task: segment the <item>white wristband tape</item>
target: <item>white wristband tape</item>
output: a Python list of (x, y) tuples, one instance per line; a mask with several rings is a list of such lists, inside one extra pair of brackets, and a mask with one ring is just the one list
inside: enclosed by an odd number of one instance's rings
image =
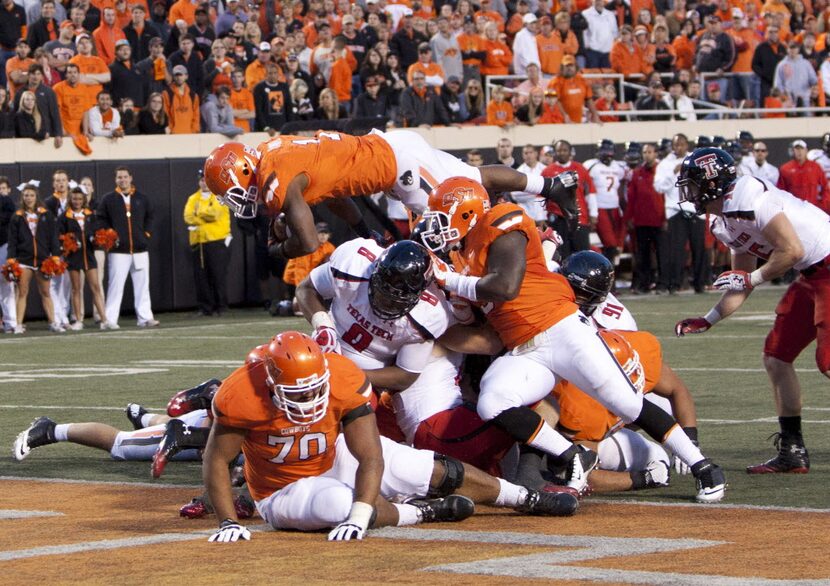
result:
[(311, 321), (311, 325), (315, 330), (322, 326), (326, 326), (334, 329), (334, 324), (328, 312), (324, 311), (319, 311), (312, 315)]
[(765, 280), (762, 275), (761, 269), (760, 268), (750, 273), (750, 283), (752, 287), (756, 287), (761, 284), (765, 282)]
[(477, 301), (476, 285), (481, 277), (465, 276), (454, 273), (449, 273), (446, 278), (444, 288), (449, 291), (456, 294), (461, 297), (470, 301)]
[(363, 502), (355, 501), (352, 505), (349, 516), (348, 521), (349, 522), (359, 526), (365, 530), (369, 527), (375, 510), (373, 506)]
[(713, 307), (704, 317), (704, 318), (710, 325), (714, 325), (722, 319), (722, 317), (717, 308)]

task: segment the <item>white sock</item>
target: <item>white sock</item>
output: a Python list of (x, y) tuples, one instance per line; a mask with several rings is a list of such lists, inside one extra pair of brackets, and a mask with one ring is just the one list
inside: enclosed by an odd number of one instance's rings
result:
[(392, 503), (394, 507), (398, 510), (399, 518), (397, 526), (402, 526), (415, 525), (421, 522), (422, 518), (421, 511), (413, 505)]
[(57, 442), (64, 441), (68, 441), (68, 432), (71, 424), (59, 424), (55, 426), (54, 435)]
[(143, 428), (144, 427), (148, 427), (151, 425), (151, 421), (155, 414), (147, 413), (141, 417), (140, 422)]
[(699, 448), (695, 446), (683, 430), (679, 425), (675, 425), (670, 432), (663, 443), (664, 446), (679, 457), (682, 461), (691, 466), (705, 459)]
[(499, 482), (500, 486), (499, 494), (493, 504), (496, 506), (516, 507), (524, 503), (527, 498), (528, 492), (526, 488), (513, 484), (501, 478), (496, 478)]
[(560, 455), (571, 447), (572, 443), (546, 423), (544, 423), (534, 438), (526, 444), (530, 446), (556, 456)]
[(544, 187), (544, 177), (535, 175), (527, 175), (527, 181), (526, 186), (524, 191), (527, 193), (536, 194), (536, 195), (541, 194)]

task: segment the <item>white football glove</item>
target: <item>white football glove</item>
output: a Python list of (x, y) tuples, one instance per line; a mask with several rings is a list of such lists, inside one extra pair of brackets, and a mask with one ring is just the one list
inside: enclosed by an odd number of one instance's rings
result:
[(246, 527), (231, 519), (225, 519), (220, 525), (220, 529), (209, 538), (209, 542), (226, 543), (236, 542), (240, 539), (247, 540), (251, 540), (251, 533)]
[(343, 522), (336, 526), (328, 535), (328, 541), (339, 541), (362, 540), (368, 527), (372, 521), (375, 513), (373, 506), (363, 502), (355, 501), (352, 506), (349, 517)]
[(320, 347), (323, 353), (334, 353), (341, 354), (341, 349), (335, 329), (329, 326), (321, 326), (314, 331), (311, 337)]
[(745, 271), (737, 270), (727, 271), (719, 275), (712, 285), (717, 289), (727, 291), (751, 291), (754, 287), (752, 283), (750, 274)]
[(689, 465), (684, 462), (674, 453), (672, 456), (672, 465), (676, 474), (683, 475), (687, 475), (691, 473), (691, 469)]

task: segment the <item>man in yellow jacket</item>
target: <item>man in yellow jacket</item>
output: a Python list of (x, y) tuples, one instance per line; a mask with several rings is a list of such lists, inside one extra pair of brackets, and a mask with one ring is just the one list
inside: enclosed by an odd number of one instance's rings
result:
[(184, 219), (189, 231), (189, 241), (193, 255), (193, 265), (197, 299), (200, 315), (206, 316), (215, 315), (220, 316), (228, 309), (227, 292), (227, 282), (228, 250), (231, 234), (229, 209), (218, 201), (215, 195), (209, 191), (200, 171), (199, 176), (199, 189), (188, 198), (184, 211)]

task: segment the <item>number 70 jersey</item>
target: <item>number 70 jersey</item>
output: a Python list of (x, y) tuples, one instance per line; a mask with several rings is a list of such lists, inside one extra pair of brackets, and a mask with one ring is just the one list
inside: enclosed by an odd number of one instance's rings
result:
[(375, 315), (369, 301), (369, 282), (375, 260), (385, 251), (372, 239), (356, 239), (340, 245), (327, 262), (313, 270), (310, 277), (315, 289), (323, 298), (332, 300), (330, 311), (341, 345), (342, 352), (363, 369), (376, 369), (395, 364), (407, 371), (419, 373), (427, 363), (434, 340), (442, 335), (449, 326), (461, 320), (453, 313), (453, 309), (443, 292), (433, 283), (422, 294), (416, 306), (405, 316), (392, 320), (383, 320)]

